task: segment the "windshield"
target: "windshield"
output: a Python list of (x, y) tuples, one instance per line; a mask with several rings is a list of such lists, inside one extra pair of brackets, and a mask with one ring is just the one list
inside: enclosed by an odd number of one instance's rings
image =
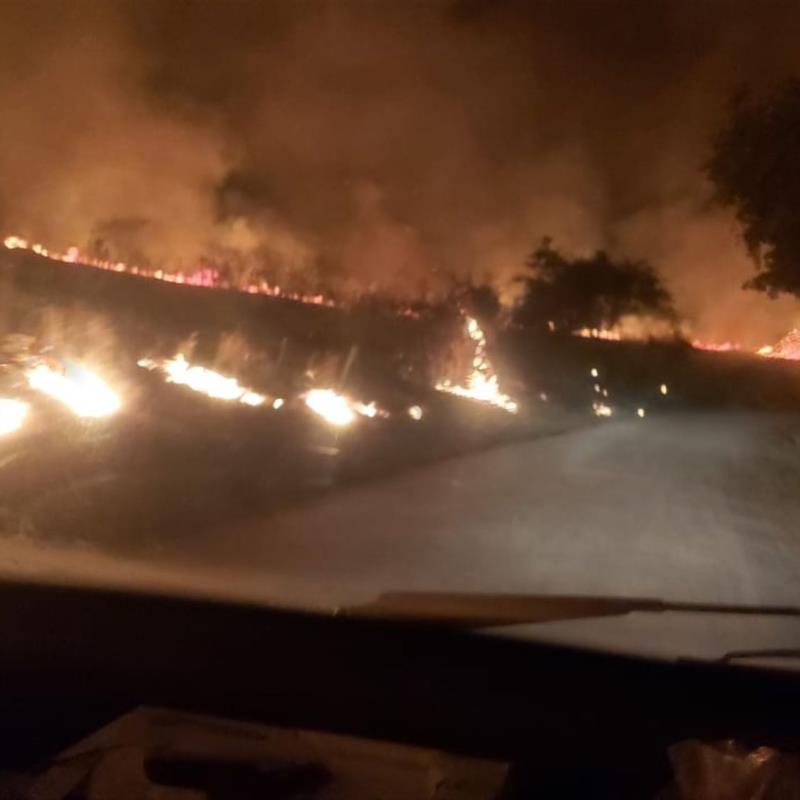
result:
[(796, 9), (789, 3), (496, 2), (441, 0), (419, 3), (120, 0), (106, 3), (6, 1), (0, 16), (0, 574), (15, 578), (196, 594), (300, 608), (394, 614), (391, 597), (422, 613), (426, 601), (504, 595), (633, 598), (697, 605), (688, 629), (664, 646), (680, 612), (661, 613), (662, 633), (653, 635), (644, 606), (620, 622), (588, 606), (583, 620), (551, 623), (529, 605), (509, 622), (544, 622), (530, 634), (639, 652), (684, 652), (690, 641), (707, 655), (789, 647), (800, 631), (793, 619), (717, 619), (713, 606), (800, 606), (800, 305), (800, 149), (800, 86)]

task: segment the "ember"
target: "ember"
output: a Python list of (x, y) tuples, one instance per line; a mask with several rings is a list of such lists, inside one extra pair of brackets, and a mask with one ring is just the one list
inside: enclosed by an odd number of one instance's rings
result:
[(599, 417), (611, 417), (613, 414), (613, 409), (609, 406), (604, 403), (600, 402), (595, 402), (592, 404), (592, 408), (595, 415)]

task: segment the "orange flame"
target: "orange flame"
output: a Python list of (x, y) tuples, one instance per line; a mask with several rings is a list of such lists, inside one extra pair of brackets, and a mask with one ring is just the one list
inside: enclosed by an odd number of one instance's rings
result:
[(289, 291), (265, 281), (246, 283), (232, 283), (222, 279), (216, 270), (200, 267), (192, 272), (173, 272), (93, 258), (82, 254), (76, 246), (69, 247), (65, 253), (53, 252), (39, 243), (31, 245), (25, 238), (14, 235), (10, 235), (4, 238), (4, 245), (8, 250), (20, 249), (30, 251), (53, 260), (110, 271), (124, 273), (171, 283), (200, 287), (219, 289), (229, 289), (251, 294), (258, 294), (315, 305), (336, 306), (335, 302), (321, 294), (306, 294)]
[(389, 417), (388, 413), (382, 409), (373, 401), (366, 403), (355, 401), (329, 388), (315, 388), (305, 393), (303, 397), (306, 406), (331, 424), (340, 427), (347, 426), (355, 420), (357, 415), (372, 419), (376, 417)]
[(466, 381), (466, 385), (458, 385), (448, 380), (443, 380), (437, 383), (435, 389), (499, 407), (512, 414), (516, 414), (519, 408), (518, 404), (507, 395), (500, 391), (498, 379), (494, 373), (486, 351), (486, 338), (476, 319), (468, 316), (466, 328), (468, 336), (475, 344), (474, 356), (472, 361), (473, 369)]
[[(137, 362), (140, 367), (151, 369), (159, 369), (165, 373), (167, 382), (183, 385), (195, 391), (216, 399), (235, 401), (254, 407), (262, 405), (266, 400), (265, 396), (240, 385), (235, 378), (226, 376), (206, 368), (190, 364), (180, 352), (174, 358), (165, 360), (159, 364), (153, 360), (144, 358)], [(282, 404), (272, 404), (276, 411)]]
[(119, 398), (101, 378), (77, 364), (75, 372), (71, 374), (42, 362), (26, 371), (26, 377), (31, 388), (58, 400), (79, 417), (94, 418), (106, 417), (116, 412), (121, 406)]
[(0, 435), (7, 435), (21, 428), (26, 418), (29, 411), (29, 406), (27, 403), (17, 400), (5, 398), (0, 398)]

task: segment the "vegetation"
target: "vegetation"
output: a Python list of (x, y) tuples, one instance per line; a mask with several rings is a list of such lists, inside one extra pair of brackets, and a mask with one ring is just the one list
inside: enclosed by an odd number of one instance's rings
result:
[(728, 121), (715, 138), (712, 156), (705, 169), (715, 187), (717, 200), (723, 205), (734, 209), (743, 230), (744, 240), (757, 266), (757, 275), (745, 283), (745, 287), (765, 292), (773, 297), (781, 293), (800, 295), (800, 226), (798, 222), (800, 201), (800, 80), (793, 78), (769, 96), (760, 98), (744, 95), (737, 96), (732, 103)]
[(674, 315), (671, 297), (652, 266), (645, 261), (615, 260), (602, 250), (588, 257), (567, 257), (553, 247), (550, 239), (545, 238), (539, 247), (528, 259), (527, 266), (530, 274), (522, 279), (525, 285), (525, 293), (515, 313), (516, 322), (527, 327), (539, 327), (552, 322), (558, 329), (571, 330), (587, 327), (592, 328), (611, 327), (623, 316), (633, 314), (672, 319)]

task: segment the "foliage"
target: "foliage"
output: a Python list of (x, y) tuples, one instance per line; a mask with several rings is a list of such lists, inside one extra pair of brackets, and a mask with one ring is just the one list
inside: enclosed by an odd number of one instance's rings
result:
[(516, 310), (515, 322), (527, 326), (542, 326), (551, 322), (559, 329), (572, 331), (584, 327), (594, 328), (611, 327), (623, 316), (635, 314), (661, 317), (672, 319), (674, 315), (671, 296), (663, 286), (653, 267), (644, 261), (614, 260), (606, 252), (599, 250), (589, 257), (566, 257), (553, 247), (550, 239), (546, 238), (526, 262), (531, 274), (523, 278), (525, 293)]
[(745, 287), (765, 292), (773, 297), (781, 293), (800, 295), (800, 189), (800, 80), (792, 79), (769, 96), (758, 98), (741, 94), (733, 99), (728, 121), (715, 138), (711, 157), (705, 169), (715, 188), (717, 201), (733, 209), (742, 227), (745, 242), (757, 268), (757, 275), (745, 283)]

